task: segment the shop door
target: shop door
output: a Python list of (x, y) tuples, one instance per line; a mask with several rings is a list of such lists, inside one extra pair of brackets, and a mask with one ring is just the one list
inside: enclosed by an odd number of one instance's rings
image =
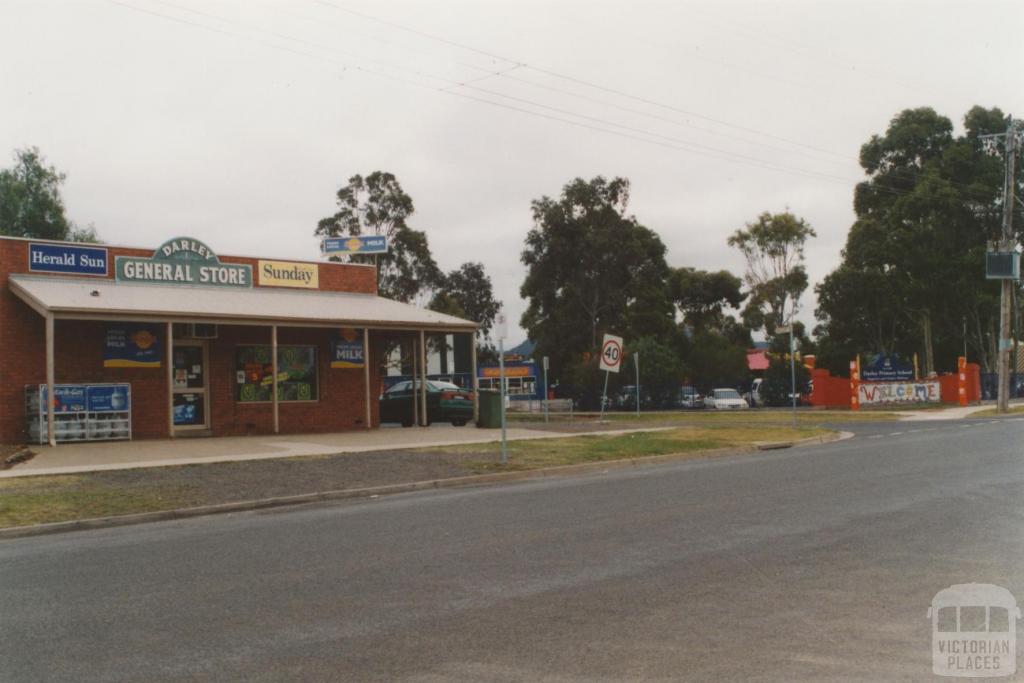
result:
[(173, 424), (176, 431), (205, 430), (209, 428), (209, 411), (207, 365), (207, 348), (205, 342), (197, 341), (175, 341), (173, 352), (173, 379), (172, 396)]

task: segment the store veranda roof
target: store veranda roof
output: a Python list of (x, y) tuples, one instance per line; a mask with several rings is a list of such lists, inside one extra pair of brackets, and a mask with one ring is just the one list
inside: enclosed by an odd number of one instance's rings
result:
[(56, 319), (123, 320), (145, 322), (211, 322), (225, 324), (316, 326), (332, 327), (343, 325), (375, 329), (428, 330), (456, 332), (474, 332), (477, 326), (474, 322), (424, 309), (370, 294), (318, 291), (307, 291), (267, 287), (237, 288), (125, 283), (99, 279), (41, 277), (32, 275), (10, 275), (8, 284), (13, 293), (42, 315), (52, 314)]

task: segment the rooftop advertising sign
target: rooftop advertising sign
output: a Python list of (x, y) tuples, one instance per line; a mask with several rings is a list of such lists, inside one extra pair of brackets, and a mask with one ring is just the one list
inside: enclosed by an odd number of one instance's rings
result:
[(273, 286), (315, 289), (319, 288), (318, 273), (318, 264), (265, 260), (260, 260), (258, 264), (259, 282), (260, 286)]
[(380, 254), (387, 253), (389, 248), (387, 237), (382, 235), (370, 235), (366, 236), (336, 237), (322, 239), (321, 250), (325, 255), (360, 254)]
[(108, 269), (108, 249), (101, 247), (81, 246), (61, 244), (35, 243), (29, 243), (29, 271), (50, 273), (106, 276)]
[(223, 264), (209, 247), (200, 241), (190, 238), (175, 238), (161, 245), (150, 258), (123, 256), (116, 257), (115, 270), (117, 282), (139, 282), (251, 288), (253, 282), (251, 265)]

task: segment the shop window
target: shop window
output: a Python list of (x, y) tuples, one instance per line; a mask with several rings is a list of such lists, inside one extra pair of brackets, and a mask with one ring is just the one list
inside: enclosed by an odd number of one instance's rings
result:
[[(282, 402), (313, 401), (318, 400), (318, 385), (317, 350), (315, 346), (281, 345), (278, 349), (278, 400)], [(272, 353), (270, 345), (248, 345), (236, 347), (236, 400), (243, 403), (260, 402), (270, 402), (272, 397), (273, 377)]]

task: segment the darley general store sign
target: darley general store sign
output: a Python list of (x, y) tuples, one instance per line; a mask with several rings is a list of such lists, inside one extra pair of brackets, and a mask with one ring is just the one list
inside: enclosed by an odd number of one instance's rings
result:
[(179, 237), (168, 241), (159, 247), (150, 258), (123, 256), (116, 257), (115, 268), (117, 281), (128, 282), (163, 283), (252, 288), (253, 282), (251, 265), (230, 264), (222, 263), (213, 251), (201, 241), (191, 238)]

